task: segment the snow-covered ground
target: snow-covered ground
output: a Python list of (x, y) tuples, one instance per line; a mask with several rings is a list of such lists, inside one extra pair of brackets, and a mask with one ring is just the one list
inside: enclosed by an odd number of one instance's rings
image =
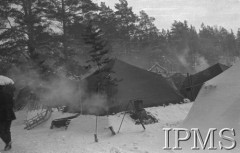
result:
[[(113, 129), (117, 132), (123, 116), (123, 113), (119, 113), (115, 115), (110, 116), (98, 117), (98, 137), (99, 141), (98, 143), (94, 142), (94, 138), (96, 117), (88, 115), (82, 115), (72, 120), (67, 130), (63, 128), (58, 128), (50, 129), (50, 124), (53, 119), (64, 117), (72, 115), (73, 114), (65, 114), (58, 112), (53, 112), (51, 118), (46, 122), (31, 130), (24, 130), (24, 121), (27, 116), (26, 111), (16, 112), (17, 118), (12, 125), (12, 129), (13, 149), (8, 153), (167, 153), (172, 152), (163, 150), (164, 144), (164, 133), (162, 128), (167, 127), (176, 127), (183, 121), (192, 105), (192, 103), (188, 103), (186, 104), (179, 104), (162, 107), (157, 107), (147, 108), (146, 110), (155, 116), (159, 121), (158, 123), (146, 125), (146, 130), (144, 131), (141, 125), (136, 125), (130, 117), (129, 115), (126, 115), (120, 131), (116, 136), (112, 136), (108, 127), (113, 125)], [(4, 148), (4, 144), (0, 142), (0, 148)]]

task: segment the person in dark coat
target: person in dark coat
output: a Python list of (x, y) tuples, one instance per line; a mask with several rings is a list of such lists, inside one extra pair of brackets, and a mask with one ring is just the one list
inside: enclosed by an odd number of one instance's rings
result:
[(0, 137), (6, 145), (4, 149), (5, 151), (10, 150), (12, 146), (10, 145), (12, 144), (10, 128), (11, 126), (12, 120), (15, 120), (16, 118), (15, 113), (14, 115), (13, 107), (14, 103), (13, 102), (14, 86), (12, 85), (0, 85)]

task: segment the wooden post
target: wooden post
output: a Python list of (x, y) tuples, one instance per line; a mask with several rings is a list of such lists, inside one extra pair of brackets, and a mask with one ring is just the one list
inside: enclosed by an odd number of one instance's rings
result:
[(121, 123), (119, 127), (118, 132), (119, 133), (124, 119), (127, 112), (127, 110), (131, 102), (129, 102), (127, 106), (123, 117)]
[(95, 142), (98, 142), (97, 133), (97, 121), (98, 119), (96, 115), (96, 123), (95, 132), (94, 136)]

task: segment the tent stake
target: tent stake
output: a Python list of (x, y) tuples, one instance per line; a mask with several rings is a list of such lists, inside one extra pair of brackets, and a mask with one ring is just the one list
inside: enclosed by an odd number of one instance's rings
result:
[(98, 142), (97, 133), (97, 121), (98, 119), (96, 115), (96, 123), (95, 132), (94, 136), (95, 142)]

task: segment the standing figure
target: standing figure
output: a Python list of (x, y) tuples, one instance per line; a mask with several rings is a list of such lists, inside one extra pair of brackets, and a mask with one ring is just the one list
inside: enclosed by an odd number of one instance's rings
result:
[(0, 76), (0, 137), (3, 141), (5, 143), (5, 147), (4, 150), (7, 151), (11, 149), (12, 145), (11, 134), (10, 129), (12, 121), (16, 119), (16, 117), (13, 110), (13, 103), (14, 89), (14, 84), (12, 80), (6, 77), (2, 76)]

